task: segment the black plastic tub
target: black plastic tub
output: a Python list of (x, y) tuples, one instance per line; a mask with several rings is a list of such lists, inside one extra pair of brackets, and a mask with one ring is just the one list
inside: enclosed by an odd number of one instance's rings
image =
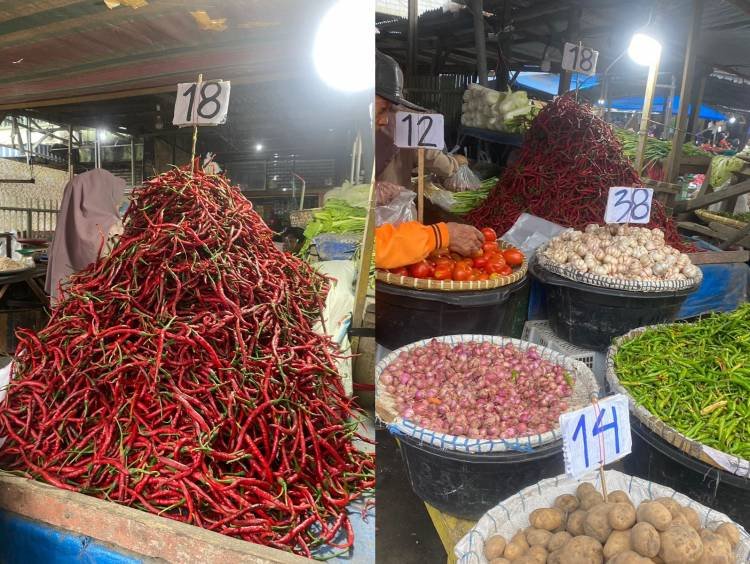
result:
[(507, 451), (503, 453), (481, 454), (462, 453), (437, 448), (410, 437), (398, 436), (400, 450), (413, 491), (421, 499), (441, 511), (465, 519), (476, 520), (502, 500), (508, 498), (522, 489), (543, 479), (556, 476), (564, 472), (564, 462), (561, 442), (557, 441), (528, 452)]
[(738, 476), (714, 467), (688, 455), (664, 440), (631, 416), (632, 444), (632, 453), (623, 460), (625, 472), (669, 487), (712, 509), (724, 513), (746, 529), (750, 528), (750, 479)]
[(613, 338), (625, 334), (635, 328), (674, 321), (683, 303), (699, 286), (679, 291), (661, 292), (636, 292), (602, 288), (567, 279), (542, 268), (534, 261), (528, 269), (544, 287), (545, 301), (548, 319), (553, 332), (563, 340), (583, 348), (600, 351), (609, 347)]
[(376, 342), (386, 348), (392, 350), (423, 339), (441, 336), (463, 334), (474, 334), (508, 336), (512, 333), (517, 303), (525, 297), (520, 291), (527, 286), (526, 277), (519, 281), (496, 289), (466, 292), (444, 292), (416, 290), (376, 281)]

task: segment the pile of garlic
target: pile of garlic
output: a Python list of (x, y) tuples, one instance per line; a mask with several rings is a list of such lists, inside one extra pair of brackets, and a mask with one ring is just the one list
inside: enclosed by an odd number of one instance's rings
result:
[(688, 256), (665, 244), (664, 234), (659, 228), (651, 229), (626, 225), (613, 225), (599, 226), (591, 223), (585, 228), (585, 232), (570, 230), (564, 232), (552, 239), (542, 254), (549, 260), (560, 265), (573, 268), (581, 272), (622, 279), (655, 280), (682, 280), (698, 278), (701, 269), (691, 263)]

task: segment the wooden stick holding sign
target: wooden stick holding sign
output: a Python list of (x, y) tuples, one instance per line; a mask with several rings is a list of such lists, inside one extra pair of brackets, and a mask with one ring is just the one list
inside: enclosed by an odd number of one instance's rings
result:
[(396, 115), (396, 122), (395, 145), (402, 148), (417, 149), (418, 179), (418, 191), (417, 206), (419, 223), (424, 221), (424, 187), (425, 149), (443, 150), (444, 146), (444, 119), (442, 114), (430, 114), (398, 111)]

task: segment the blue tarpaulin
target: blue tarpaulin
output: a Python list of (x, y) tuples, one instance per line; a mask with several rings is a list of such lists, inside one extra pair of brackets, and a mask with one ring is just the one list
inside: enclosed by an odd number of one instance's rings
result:
[[(515, 82), (521, 87), (528, 90), (534, 90), (557, 96), (560, 77), (558, 74), (539, 72), (521, 72)], [(595, 75), (591, 76), (575, 73), (572, 77), (570, 90), (575, 90), (578, 82), (580, 91), (598, 85), (599, 81)]]
[[(630, 111), (639, 111), (643, 108), (644, 97), (624, 97), (616, 99), (612, 101), (610, 107), (615, 110)], [(723, 121), (727, 120), (727, 116), (716, 110), (705, 105), (701, 105), (699, 116), (702, 119), (717, 121)], [(664, 111), (665, 98), (662, 96), (655, 96), (653, 100), (652, 113), (660, 113)], [(674, 96), (672, 107), (672, 114), (676, 114), (679, 108), (680, 96)]]

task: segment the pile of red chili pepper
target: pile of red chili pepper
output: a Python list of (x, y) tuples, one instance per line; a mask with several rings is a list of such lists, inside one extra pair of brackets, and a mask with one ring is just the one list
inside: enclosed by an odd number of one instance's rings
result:
[(125, 232), (111, 253), (72, 278), (61, 301), (54, 307), (49, 324), (37, 333), (21, 330), (13, 377), (0, 410), (0, 436), (8, 437), (0, 453), (0, 467), (67, 489), (77, 491), (257, 543), (308, 555), (321, 544), (346, 549), (354, 542), (346, 505), (374, 486), (374, 456), (355, 447), (360, 413), (345, 393), (335, 367), (333, 342), (313, 331), (328, 284), (304, 262), (275, 249), (271, 232), (241, 193), (220, 176), (175, 169), (149, 181), (135, 191), (125, 219)]
[[(615, 186), (638, 186), (642, 184), (634, 168), (623, 154), (621, 145), (610, 125), (595, 115), (589, 106), (579, 104), (569, 95), (557, 98), (540, 111), (525, 136), (518, 160), (506, 168), (495, 188), (481, 205), (467, 215), (468, 222), (477, 227), (491, 226), (500, 234), (509, 230), (521, 214), (526, 212), (567, 227), (582, 229), (590, 223), (603, 224), (609, 188)], [(667, 243), (684, 250), (673, 221), (667, 217), (663, 205), (654, 200), (649, 227), (659, 227), (664, 231)]]

